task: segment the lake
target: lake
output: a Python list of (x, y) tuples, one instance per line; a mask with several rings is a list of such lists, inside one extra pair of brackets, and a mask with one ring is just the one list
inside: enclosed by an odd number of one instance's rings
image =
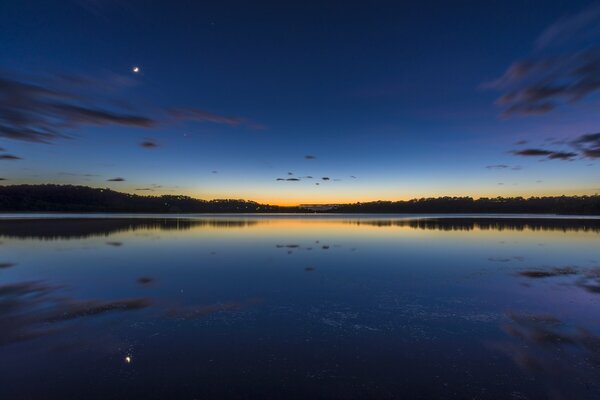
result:
[(595, 218), (520, 216), (472, 216), (274, 215), (170, 216), (144, 215), (13, 215), (0, 218), (0, 399), (359, 399), (600, 399), (600, 220)]

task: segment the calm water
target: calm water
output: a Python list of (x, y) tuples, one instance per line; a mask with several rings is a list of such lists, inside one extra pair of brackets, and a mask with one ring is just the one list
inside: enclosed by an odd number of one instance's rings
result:
[(348, 216), (322, 217), (275, 216), (166, 218), (154, 217), (20, 219), (15, 216), (0, 221), (0, 399), (255, 399), (259, 398), (364, 399), (600, 399), (600, 219), (428, 218)]

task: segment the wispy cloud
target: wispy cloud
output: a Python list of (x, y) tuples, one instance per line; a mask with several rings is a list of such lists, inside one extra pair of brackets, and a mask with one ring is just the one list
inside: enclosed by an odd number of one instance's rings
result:
[[(564, 104), (574, 104), (588, 97), (600, 89), (600, 47), (589, 43), (579, 43), (581, 38), (591, 39), (598, 38), (600, 34), (600, 5), (596, 5), (570, 17), (560, 20), (543, 31), (536, 42), (537, 52), (532, 53), (529, 57), (516, 61), (498, 78), (483, 85), (484, 88), (495, 89), (503, 93), (496, 102), (504, 109), (503, 116), (545, 114)], [(564, 44), (570, 44), (570, 49), (561, 53), (545, 55), (539, 51), (552, 47), (559, 47)]]
[(572, 144), (581, 151), (585, 157), (592, 158), (600, 158), (600, 133), (594, 133), (590, 134), (586, 134), (582, 135), (573, 141)]
[(121, 177), (116, 177), (114, 178), (107, 179), (108, 182), (122, 182), (127, 180)]
[(191, 121), (204, 122), (232, 126), (240, 126), (242, 125), (254, 129), (261, 129), (265, 127), (260, 124), (255, 123), (243, 117), (231, 116), (227, 116), (196, 108), (176, 108), (168, 111), (168, 114), (177, 121)]
[(40, 82), (28, 82), (7, 77), (0, 76), (0, 137), (17, 140), (42, 143), (49, 143), (58, 139), (69, 138), (72, 130), (85, 125), (106, 126), (116, 125), (148, 128), (156, 125), (157, 121), (151, 118), (114, 109), (105, 108), (95, 105), (96, 96), (79, 92), (75, 90), (69, 90), (69, 85), (63, 84), (59, 89), (55, 81), (40, 79)]
[[(77, 129), (86, 126), (124, 126), (148, 129), (156, 127), (161, 124), (171, 124), (177, 121), (197, 121), (234, 126), (243, 126), (253, 129), (261, 129), (261, 125), (241, 117), (227, 116), (195, 108), (186, 108), (170, 109), (156, 108), (149, 117), (133, 110), (132, 106), (125, 100), (123, 91), (136, 85), (136, 80), (127, 76), (110, 75), (103, 80), (76, 75), (57, 75), (51, 78), (46, 77), (20, 78), (0, 73), (0, 137), (16, 140), (39, 143), (51, 143), (61, 139), (69, 139)], [(157, 146), (155, 140), (149, 139), (141, 143), (142, 147), (152, 148)]]
[[(591, 133), (587, 134), (584, 134), (569, 142), (560, 142), (560, 144), (565, 144), (570, 146), (574, 150), (556, 150), (536, 148), (530, 148), (518, 150), (513, 150), (512, 154), (519, 156), (534, 157), (545, 157), (552, 160), (564, 160), (571, 161), (578, 157), (595, 159), (600, 157), (600, 133)], [(495, 166), (487, 166), (491, 168)]]
[(595, 4), (575, 14), (561, 19), (552, 24), (541, 33), (537, 39), (535, 45), (538, 50), (550, 47), (556, 47), (570, 41), (575, 41), (592, 37), (596, 35), (600, 34), (600, 26), (598, 23), (600, 20), (600, 4)]

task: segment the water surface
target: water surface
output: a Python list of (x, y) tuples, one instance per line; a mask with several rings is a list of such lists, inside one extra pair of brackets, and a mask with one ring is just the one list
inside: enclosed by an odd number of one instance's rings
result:
[(0, 221), (0, 399), (119, 399), (123, 398), (166, 399), (326, 398), (331, 399), (591, 399), (600, 398), (600, 220), (591, 218), (462, 216), (444, 218), (428, 216), (155, 216), (8, 215)]

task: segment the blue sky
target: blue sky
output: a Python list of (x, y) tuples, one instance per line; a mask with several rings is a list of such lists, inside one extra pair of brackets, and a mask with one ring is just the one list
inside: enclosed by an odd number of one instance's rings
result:
[[(591, 135), (600, 131), (596, 79), (600, 79), (600, 59), (596, 45), (600, 36), (600, 4), (586, 1), (418, 2), (376, 2), (349, 4), (345, 2), (216, 2), (212, 5), (195, 2), (85, 0), (53, 2), (27, 0), (0, 4), (0, 131), (0, 147), (21, 159), (1, 159), (3, 183), (73, 183), (143, 194), (180, 193), (202, 198), (243, 198), (282, 204), (402, 199), (427, 196), (464, 195), (468, 196), (586, 194), (600, 193), (597, 152), (600, 140)], [(42, 141), (24, 132), (53, 132)], [(31, 94), (30, 86), (47, 90)], [(144, 140), (155, 146), (139, 146)]]

